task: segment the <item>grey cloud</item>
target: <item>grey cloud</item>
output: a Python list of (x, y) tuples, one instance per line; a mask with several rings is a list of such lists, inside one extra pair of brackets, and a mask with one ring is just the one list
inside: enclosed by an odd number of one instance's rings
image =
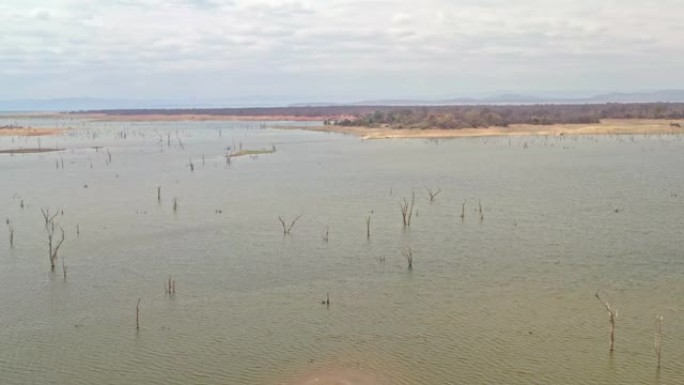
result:
[[(260, 82), (279, 85), (284, 93), (307, 93), (293, 79), (303, 82), (345, 80), (345, 85), (334, 88), (348, 96), (357, 90), (360, 99), (373, 92), (408, 92), (411, 86), (420, 94), (444, 95), (465, 88), (473, 90), (509, 88), (561, 88), (595, 81), (595, 89), (623, 83), (635, 88), (684, 87), (683, 80), (674, 68), (684, 63), (684, 24), (680, 20), (684, 5), (678, 0), (647, 2), (632, 0), (556, 0), (552, 5), (546, 0), (460, 0), (327, 1), (267, 0), (55, 0), (50, 2), (7, 0), (0, 5), (0, 82), (26, 85), (0, 91), (0, 97), (30, 96), (35, 88), (47, 93), (51, 84), (55, 98), (67, 87), (83, 96), (125, 96), (125, 85), (150, 95), (167, 93), (169, 79), (193, 79), (193, 85), (183, 88), (199, 95), (216, 92), (215, 78), (227, 79), (233, 92), (260, 92), (269, 88)], [(119, 79), (120, 85), (110, 84), (113, 78)]]

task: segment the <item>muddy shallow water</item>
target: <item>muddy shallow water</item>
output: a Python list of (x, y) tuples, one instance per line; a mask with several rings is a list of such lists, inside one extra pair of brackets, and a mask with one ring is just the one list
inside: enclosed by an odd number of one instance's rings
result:
[[(0, 155), (0, 216), (14, 227), (14, 248), (10, 248), (7, 226), (3, 224), (0, 240), (0, 370), (5, 384), (191, 384), (370, 384), (529, 383), (577, 384), (676, 383), (684, 377), (684, 203), (683, 141), (681, 136), (558, 137), (371, 141), (335, 134), (270, 129), (257, 122), (161, 122), (141, 123), (38, 120), (30, 125), (74, 129), (59, 137), (0, 138), (0, 149), (43, 146), (67, 149), (58, 153)], [(56, 219), (66, 237), (55, 272), (50, 272), (45, 229), (40, 207), (62, 212)], [(600, 290), (618, 311), (615, 352), (608, 354), (608, 314), (593, 295)], [(656, 371), (653, 345), (654, 319), (663, 314), (662, 368)], [(415, 192), (415, 211), (410, 228), (403, 228), (399, 201)], [(245, 150), (277, 150), (273, 153), (235, 158), (227, 165), (224, 153), (241, 148)], [(289, 235), (284, 236), (278, 215), (288, 222), (302, 214)], [(176, 281), (176, 295), (166, 295), (164, 284), (169, 275)], [(408, 271), (402, 251), (413, 250), (413, 269)], [(135, 306), (140, 297), (140, 331), (135, 328)], [(442, 189), (431, 203), (425, 187)], [(366, 218), (371, 216), (371, 237), (366, 237)], [(68, 269), (67, 279), (62, 278), (62, 257)], [(462, 202), (467, 199), (464, 219), (460, 219)], [(320, 304), (329, 292), (330, 306)]]

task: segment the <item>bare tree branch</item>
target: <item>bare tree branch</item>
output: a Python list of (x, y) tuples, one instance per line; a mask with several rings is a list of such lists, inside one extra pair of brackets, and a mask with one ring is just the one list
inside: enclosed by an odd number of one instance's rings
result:
[(296, 223), (302, 216), (304, 214), (301, 214), (295, 218), (289, 225), (290, 226), (286, 225), (285, 221), (279, 216), (278, 215), (278, 220), (279, 220), (283, 228), (283, 234), (286, 235), (290, 234), (290, 233), (292, 229)]
[(431, 202), (433, 202), (436, 197), (441, 191), (441, 190), (439, 187), (436, 191), (426, 186), (426, 189), (429, 195), (430, 201)]

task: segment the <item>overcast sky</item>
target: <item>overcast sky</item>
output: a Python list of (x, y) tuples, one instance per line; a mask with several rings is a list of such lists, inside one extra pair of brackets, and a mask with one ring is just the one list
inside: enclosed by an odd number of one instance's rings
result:
[(317, 101), (348, 101), (384, 98), (435, 98), (500, 92), (646, 90), (684, 88), (684, 0), (396, 0), (392, 1), (314, 0), (4, 0), (0, 1), (0, 99), (71, 97), (200, 99), (254, 97)]

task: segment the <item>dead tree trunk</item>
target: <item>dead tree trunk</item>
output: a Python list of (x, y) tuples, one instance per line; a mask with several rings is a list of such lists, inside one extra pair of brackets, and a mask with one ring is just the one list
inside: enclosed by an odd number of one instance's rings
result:
[(436, 191), (428, 187), (426, 187), (426, 189), (429, 195), (430, 201), (431, 202), (433, 202), (436, 197), (441, 191), (442, 190), (438, 188)]
[(465, 206), (468, 200), (467, 197), (462, 204), (462, 212), (460, 216), (461, 219), (464, 220), (465, 214)]
[(322, 238), (325, 243), (328, 243), (329, 239), (329, 225), (326, 225), (325, 231)]
[(9, 237), (9, 244), (11, 249), (15, 248), (14, 247), (14, 227), (12, 223), (8, 217), (6, 220), (7, 227), (8, 225)]
[(401, 202), (400, 201), (400, 206), (402, 214), (403, 223), (404, 227), (410, 227), (412, 215), (413, 215), (413, 211), (415, 200), (415, 193), (412, 193), (412, 197), (410, 203), (405, 196)]
[(613, 309), (608, 302), (600, 297), (598, 293), (594, 294), (598, 300), (604, 305), (609, 314), (610, 329), (609, 352), (614, 352), (615, 330), (615, 321), (618, 316), (617, 310)]
[(658, 316), (656, 317), (655, 326), (655, 351), (657, 364), (657, 368), (660, 369), (661, 365), (661, 325), (663, 318), (662, 316)]
[(288, 235), (296, 223), (301, 217), (302, 216), (301, 214), (295, 218), (290, 224), (291, 225), (287, 226), (285, 222), (279, 215), (278, 218), (279, 220), (282, 225), (283, 229), (283, 235)]
[(172, 279), (172, 276), (169, 276), (167, 281), (165, 285), (166, 286), (165, 288), (166, 294), (171, 295), (175, 295), (175, 279)]
[(370, 239), (370, 226), (371, 222), (372, 214), (366, 218), (367, 235), (367, 239)]
[(65, 234), (63, 229), (60, 225), (59, 230), (60, 228), (61, 237), (59, 241), (55, 242), (55, 224), (54, 220), (58, 214), (50, 215), (50, 209), (41, 209), (45, 222), (45, 227), (47, 234), (48, 238), (49, 254), (49, 258), (51, 267), (51, 271), (54, 271), (59, 249), (63, 243), (65, 238)]
[(411, 270), (412, 270), (413, 255), (412, 249), (410, 247), (403, 250), (402, 249), (402, 253), (404, 257), (407, 261), (408, 269)]
[(140, 305), (141, 299), (139, 298), (137, 302), (136, 309), (136, 329), (139, 330), (140, 328)]

